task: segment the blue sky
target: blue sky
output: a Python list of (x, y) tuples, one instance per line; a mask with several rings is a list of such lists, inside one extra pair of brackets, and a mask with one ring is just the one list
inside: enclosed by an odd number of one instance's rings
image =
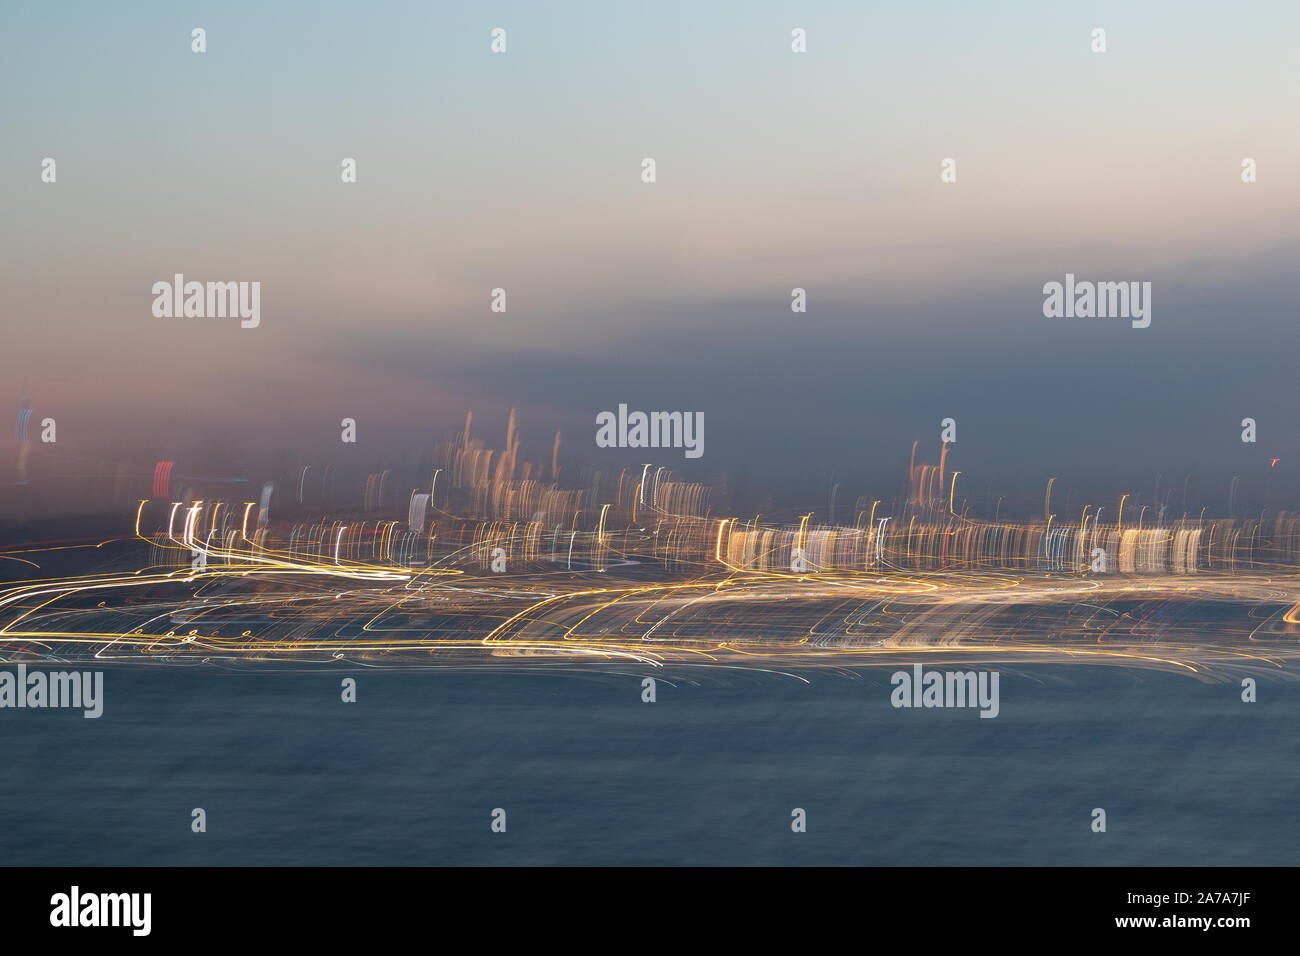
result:
[[(468, 406), (490, 421), (516, 403), (530, 409), (543, 435), (557, 422), (576, 429), (616, 404), (705, 411), (714, 463), (762, 463), (775, 446), (846, 468), (936, 431), (938, 418), (961, 412), (972, 463), (1013, 472), (1122, 458), (1136, 467), (1215, 460), (1237, 452), (1235, 422), (1252, 413), (1281, 446), (1300, 442), (1292, 371), (1300, 156), (1300, 9), (1293, 4), (1123, 3), (662, 3), (444, 4), (418, 3), (8, 3), (3, 8), (0, 295), (6, 341), (0, 375), (16, 398), (25, 379), (72, 444), (119, 430), (233, 428), (250, 442), (288, 441), (353, 414), (393, 442), (459, 421)], [(1066, 273), (1155, 283), (1151, 329), (1044, 320), (1040, 287)], [(172, 276), (262, 281), (262, 327), (154, 319), (151, 283)], [(1242, 185), (1238, 165), (1247, 155), (1259, 161), (1259, 182)], [(488, 313), (491, 288), (508, 289), (508, 313)], [(808, 289), (809, 313), (789, 313), (793, 286)], [(359, 182), (338, 181), (343, 156), (358, 159)], [(489, 30), (507, 29), (508, 53), (490, 54)], [(809, 53), (790, 53), (791, 28), (808, 30)], [(939, 161), (957, 159), (958, 183), (939, 183)], [(44, 156), (57, 158), (58, 183), (39, 182)], [(644, 156), (657, 160), (658, 183), (638, 181)], [(190, 53), (192, 27), (207, 29), (207, 53)], [(1092, 28), (1107, 30), (1107, 53), (1089, 52)]]

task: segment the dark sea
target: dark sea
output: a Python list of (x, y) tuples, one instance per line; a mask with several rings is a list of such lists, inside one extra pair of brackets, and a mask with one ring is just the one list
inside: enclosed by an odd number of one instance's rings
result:
[[(658, 670), (657, 701), (641, 702), (641, 672), (535, 671), (506, 665), (461, 672), (350, 668), (284, 673), (145, 667), (106, 669), (104, 715), (93, 721), (75, 711), (0, 709), (0, 855), (10, 865), (752, 865), (1243, 865), (1300, 863), (1300, 684), (1261, 680), (1258, 703), (1242, 703), (1239, 683), (1207, 683), (1170, 673), (1093, 666), (1045, 665), (1002, 670), (999, 716), (982, 720), (974, 709), (894, 709), (888, 668), (844, 674), (813, 670), (793, 676), (684, 667)], [(340, 680), (349, 675), (358, 680), (357, 702), (341, 702)], [(192, 809), (206, 811), (206, 833), (191, 832)], [(806, 811), (806, 833), (791, 832), (793, 809)], [(1093, 808), (1106, 810), (1107, 831), (1092, 832)], [(506, 810), (506, 832), (490, 828), (495, 808)]]

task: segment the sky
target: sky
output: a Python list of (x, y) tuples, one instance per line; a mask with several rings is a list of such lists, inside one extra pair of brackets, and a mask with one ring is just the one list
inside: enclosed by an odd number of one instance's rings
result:
[[(1300, 476), (1300, 391), (1295, 373), (1300, 202), (1300, 7), (1294, 3), (314, 3), (7, 3), (0, 10), (0, 317), (0, 392), (58, 420), (60, 455), (99, 454), (146, 438), (159, 455), (214, 442), (337, 455), (340, 419), (358, 420), (358, 453), (374, 458), (434, 441), (472, 410), (491, 435), (519, 405), (522, 431), (543, 457), (558, 426), (570, 450), (596, 461), (595, 414), (609, 408), (702, 411), (708, 424), (705, 457), (676, 467), (790, 475), (896, 471), (915, 439), (937, 447), (941, 419), (957, 419), (956, 460), (983, 480), (1040, 482), (1052, 473), (1136, 478), (1188, 468), (1237, 474), (1276, 457)], [(1088, 280), (1152, 282), (1152, 323), (1043, 317), (1043, 285), (1069, 273)], [(261, 282), (261, 323), (154, 317), (152, 284), (173, 277)], [(1258, 420), (1258, 445), (1239, 440), (1244, 416)], [(357, 183), (340, 182), (342, 158), (356, 158)], [(507, 312), (490, 312), (491, 289), (507, 289)], [(791, 312), (792, 288), (806, 289), (808, 312)], [(791, 53), (793, 28), (807, 30), (807, 53)], [(507, 52), (491, 53), (492, 28), (506, 29)], [(957, 182), (940, 182), (940, 162), (956, 159)], [(206, 29), (207, 52), (191, 52), (192, 28)], [(655, 158), (657, 182), (641, 182), (642, 158)], [(57, 182), (41, 182), (43, 158), (57, 160)], [(1256, 159), (1257, 182), (1240, 181), (1244, 157)], [(1106, 30), (1106, 52), (1091, 52), (1093, 29)]]

